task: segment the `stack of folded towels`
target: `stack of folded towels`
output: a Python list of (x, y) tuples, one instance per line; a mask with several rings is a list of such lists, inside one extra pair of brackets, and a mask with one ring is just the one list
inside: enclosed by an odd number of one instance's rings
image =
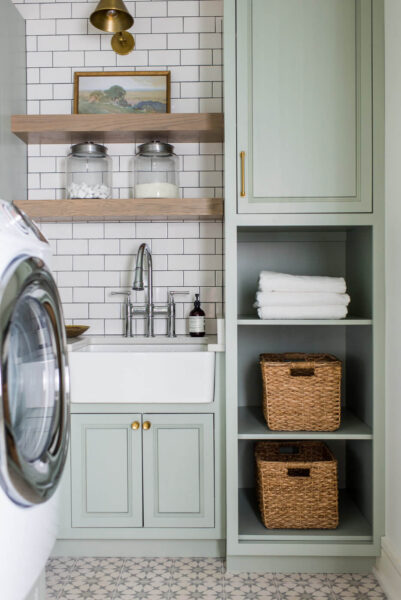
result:
[(344, 278), (340, 277), (299, 276), (269, 271), (261, 271), (259, 279), (259, 289), (256, 295), (256, 301), (254, 305), (258, 310), (259, 319), (341, 319), (346, 317), (350, 298), (346, 291), (346, 284)]

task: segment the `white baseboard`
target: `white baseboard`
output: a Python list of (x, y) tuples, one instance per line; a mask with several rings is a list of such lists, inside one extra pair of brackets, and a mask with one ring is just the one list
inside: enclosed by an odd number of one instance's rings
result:
[(377, 561), (376, 566), (373, 570), (378, 580), (389, 600), (401, 600), (401, 558), (395, 550), (387, 537), (382, 538), (382, 539), (382, 551), (381, 556)]

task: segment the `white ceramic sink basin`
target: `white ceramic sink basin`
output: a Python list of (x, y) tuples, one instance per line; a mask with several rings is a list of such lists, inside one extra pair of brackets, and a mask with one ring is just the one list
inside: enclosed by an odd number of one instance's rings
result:
[(161, 345), (111, 344), (90, 344), (70, 353), (71, 393), (71, 401), (75, 403), (163, 403), (209, 403), (213, 401), (214, 392), (215, 354), (198, 345), (165, 344)]

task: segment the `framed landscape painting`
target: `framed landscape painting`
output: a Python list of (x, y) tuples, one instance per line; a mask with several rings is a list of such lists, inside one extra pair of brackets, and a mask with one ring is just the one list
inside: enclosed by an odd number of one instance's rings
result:
[(170, 113), (170, 71), (131, 71), (129, 72), (76, 72), (74, 80), (74, 114), (87, 114)]

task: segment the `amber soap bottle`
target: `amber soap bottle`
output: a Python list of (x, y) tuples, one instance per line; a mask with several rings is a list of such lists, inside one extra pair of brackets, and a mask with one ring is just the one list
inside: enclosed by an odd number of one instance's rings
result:
[(195, 294), (195, 298), (194, 307), (190, 313), (189, 318), (189, 332), (191, 337), (201, 337), (205, 336), (205, 312), (201, 309), (200, 304), (199, 294)]

